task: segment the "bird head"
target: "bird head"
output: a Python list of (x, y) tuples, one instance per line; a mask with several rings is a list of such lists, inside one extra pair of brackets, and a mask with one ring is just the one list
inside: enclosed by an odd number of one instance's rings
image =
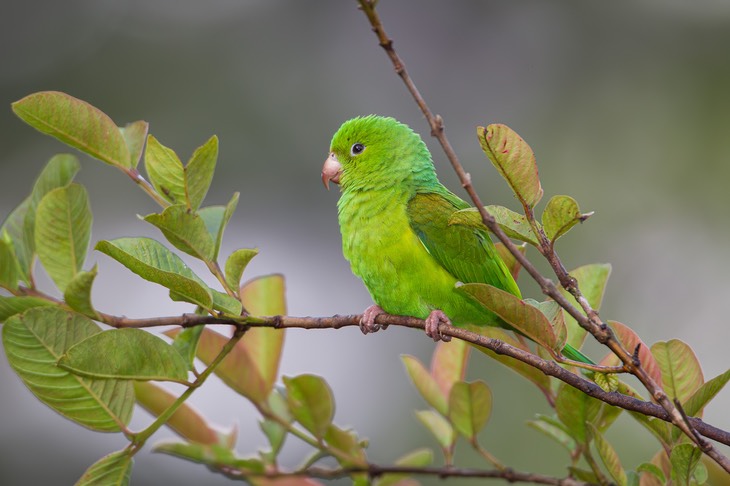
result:
[(436, 179), (429, 151), (419, 135), (414, 132), (407, 126), (392, 118), (373, 115), (349, 119), (338, 130), (333, 137), (330, 147), (330, 151), (322, 169), (322, 181), (328, 189), (330, 181), (341, 185), (343, 192), (352, 189), (368, 190), (389, 188), (398, 184)]

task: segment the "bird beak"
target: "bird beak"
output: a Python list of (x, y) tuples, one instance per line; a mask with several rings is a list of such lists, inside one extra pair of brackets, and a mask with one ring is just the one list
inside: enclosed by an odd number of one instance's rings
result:
[(334, 153), (330, 153), (323, 166), (321, 175), (323, 183), (329, 191), (329, 182), (331, 181), (339, 185), (340, 180), (340, 176), (342, 171), (342, 167)]

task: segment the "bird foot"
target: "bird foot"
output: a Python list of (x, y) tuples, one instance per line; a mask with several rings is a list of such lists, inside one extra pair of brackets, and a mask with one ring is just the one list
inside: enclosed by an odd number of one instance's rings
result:
[(381, 329), (385, 330), (388, 326), (375, 323), (375, 318), (379, 315), (387, 313), (382, 308), (377, 305), (372, 305), (363, 312), (359, 325), (360, 329), (363, 334), (367, 334), (372, 332), (376, 332)]
[(426, 335), (433, 339), (436, 342), (440, 340), (446, 342), (452, 341), (450, 336), (442, 335), (439, 329), (440, 322), (450, 326), (452, 325), (450, 320), (447, 315), (440, 310), (438, 310), (433, 310), (425, 320), (425, 329)]

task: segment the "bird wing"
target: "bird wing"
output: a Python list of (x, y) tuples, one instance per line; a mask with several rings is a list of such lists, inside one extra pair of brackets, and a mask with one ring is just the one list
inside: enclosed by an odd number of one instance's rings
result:
[(448, 225), (449, 218), (455, 211), (468, 208), (468, 204), (444, 188), (443, 191), (416, 194), (408, 203), (407, 212), (411, 227), (429, 253), (438, 263), (458, 280), (464, 283), (487, 283), (520, 297), (520, 291), (506, 266), (499, 256), (494, 245), (486, 231), (457, 225)]

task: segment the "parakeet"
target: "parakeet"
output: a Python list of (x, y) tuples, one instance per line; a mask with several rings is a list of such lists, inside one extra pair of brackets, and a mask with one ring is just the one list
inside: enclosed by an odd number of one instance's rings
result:
[(329, 182), (340, 184), (341, 194), (337, 204), (343, 252), (354, 274), (363, 280), (375, 304), (364, 311), (360, 326), (364, 333), (377, 331), (380, 327), (374, 321), (377, 315), (385, 313), (418, 317), (426, 321), (426, 334), (435, 340), (444, 339), (438, 329), (440, 323), (460, 325), (467, 324), (508, 327), (499, 317), (456, 290), (458, 283), (486, 283), (520, 297), (520, 290), (486, 231), (447, 223), (454, 212), (471, 206), (441, 185), (437, 177), (431, 155), (421, 137), (407, 126), (392, 118), (371, 115), (347, 120), (333, 136), (328, 156), (322, 170), (322, 181), (329, 189)]

